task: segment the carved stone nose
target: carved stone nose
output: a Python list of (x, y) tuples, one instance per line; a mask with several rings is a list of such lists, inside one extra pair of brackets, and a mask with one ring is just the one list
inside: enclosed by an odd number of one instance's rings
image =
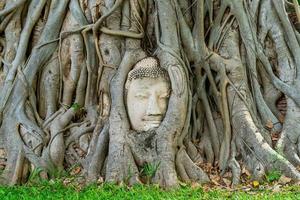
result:
[(146, 113), (148, 116), (151, 115), (159, 115), (163, 114), (161, 112), (160, 106), (159, 108), (158, 100), (155, 94), (152, 94), (149, 99), (148, 104), (147, 110)]

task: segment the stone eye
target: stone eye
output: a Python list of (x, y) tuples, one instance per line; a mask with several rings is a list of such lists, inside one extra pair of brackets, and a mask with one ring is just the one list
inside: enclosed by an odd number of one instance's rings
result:
[(135, 97), (141, 99), (145, 99), (149, 97), (145, 94), (136, 94)]
[(158, 98), (162, 99), (166, 99), (169, 98), (170, 95), (168, 94), (163, 94), (165, 95), (162, 95)]

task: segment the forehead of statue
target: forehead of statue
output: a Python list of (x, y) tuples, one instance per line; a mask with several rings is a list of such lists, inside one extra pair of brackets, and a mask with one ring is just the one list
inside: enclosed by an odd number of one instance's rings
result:
[(136, 91), (144, 91), (152, 89), (158, 90), (163, 92), (167, 92), (169, 89), (170, 85), (168, 81), (164, 77), (152, 78), (148, 77), (144, 77), (144, 78), (133, 79), (130, 83), (128, 89)]

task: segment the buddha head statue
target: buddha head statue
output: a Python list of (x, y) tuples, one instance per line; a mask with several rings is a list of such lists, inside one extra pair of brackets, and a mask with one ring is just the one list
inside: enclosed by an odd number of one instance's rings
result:
[(159, 127), (159, 126), (163, 119), (167, 110), (168, 103), (170, 92), (170, 83), (168, 74), (166, 70), (160, 67), (157, 60), (153, 57), (146, 57), (135, 64), (132, 70), (129, 72), (125, 86), (126, 92), (126, 106), (130, 122), (132, 129), (139, 132), (146, 131)]

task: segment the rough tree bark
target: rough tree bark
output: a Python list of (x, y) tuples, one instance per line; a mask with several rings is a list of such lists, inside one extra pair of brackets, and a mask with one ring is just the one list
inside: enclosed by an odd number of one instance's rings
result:
[[(3, 0), (0, 5), (0, 43), (1, 47), (0, 62), (0, 126), (1, 184), (18, 184), (26, 182), (33, 170), (40, 169), (42, 178), (50, 178), (79, 163), (87, 182), (93, 182), (102, 177), (105, 181), (131, 184), (153, 182), (165, 187), (175, 187), (181, 182), (210, 182), (210, 175), (200, 167), (208, 163), (218, 168), (221, 176), (228, 172), (232, 174), (232, 185), (239, 184), (242, 167), (249, 170), (254, 179), (262, 179), (267, 172), (276, 170), (296, 180), (300, 180), (299, 166), (300, 162), (300, 95), (300, 35), (294, 24), (300, 23), (294, 18), (290, 18), (290, 14), (299, 12), (297, 1), (269, 0), (50, 0)], [(137, 62), (148, 56), (156, 57), (161, 65), (169, 74), (171, 85), (171, 93), (166, 114), (160, 126), (154, 130), (138, 133), (131, 129), (125, 104), (125, 84), (128, 73)], [(278, 99), (286, 99), (286, 114), (282, 114), (277, 106)], [(150, 166), (153, 172), (145, 178), (145, 172)], [(279, 140), (274, 141), (274, 134), (279, 134)]]

